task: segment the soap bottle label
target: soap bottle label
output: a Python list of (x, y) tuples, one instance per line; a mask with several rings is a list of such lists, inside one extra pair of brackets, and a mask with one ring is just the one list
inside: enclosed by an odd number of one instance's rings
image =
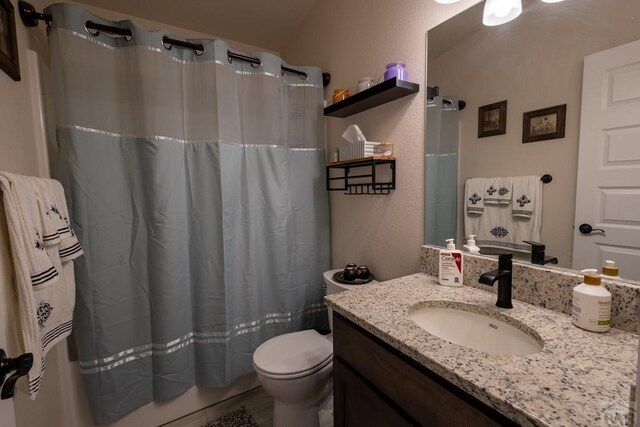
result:
[(443, 251), (440, 255), (440, 284), (452, 286), (462, 286), (462, 254), (459, 252), (447, 252)]
[(596, 332), (603, 332), (609, 329), (610, 325), (611, 299), (606, 297), (596, 297), (590, 296), (590, 299), (597, 299), (597, 304), (590, 304), (585, 301), (583, 296), (578, 294), (573, 296), (572, 313), (572, 320), (574, 324), (582, 328)]

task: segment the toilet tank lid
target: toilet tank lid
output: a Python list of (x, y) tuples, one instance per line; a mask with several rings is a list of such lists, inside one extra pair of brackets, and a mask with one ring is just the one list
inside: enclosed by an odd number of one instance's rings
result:
[(331, 342), (313, 329), (281, 335), (268, 340), (257, 348), (253, 356), (253, 361), (256, 368), (267, 373), (275, 375), (287, 375), (305, 372), (325, 363), (333, 354), (333, 347)]

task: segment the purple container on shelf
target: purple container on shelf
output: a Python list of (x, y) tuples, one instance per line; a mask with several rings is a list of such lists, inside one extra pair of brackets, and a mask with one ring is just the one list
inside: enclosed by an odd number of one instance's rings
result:
[(400, 62), (394, 62), (386, 65), (386, 70), (384, 74), (384, 81), (395, 77), (399, 80), (407, 80), (407, 76), (406, 63)]

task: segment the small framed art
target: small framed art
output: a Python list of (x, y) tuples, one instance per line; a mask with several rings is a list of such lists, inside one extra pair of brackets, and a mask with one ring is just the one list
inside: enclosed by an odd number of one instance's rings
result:
[(563, 104), (547, 108), (527, 112), (523, 114), (523, 143), (527, 143), (555, 139), (564, 138), (565, 134), (566, 114), (566, 109), (567, 105)]
[(0, 68), (15, 81), (20, 81), (20, 74), (17, 41), (15, 21), (14, 8), (10, 0), (0, 0)]
[(488, 137), (493, 136), (506, 134), (507, 104), (507, 100), (479, 107), (478, 124), (478, 138)]

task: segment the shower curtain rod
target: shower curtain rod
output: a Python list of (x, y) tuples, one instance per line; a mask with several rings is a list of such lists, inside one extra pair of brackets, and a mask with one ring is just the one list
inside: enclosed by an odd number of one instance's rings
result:
[[(432, 102), (435, 97), (439, 96), (439, 86), (433, 86), (435, 87), (428, 86), (427, 89), (427, 100)], [(464, 110), (466, 106), (466, 102), (463, 100), (459, 100), (458, 103), (458, 109), (459, 111)], [(443, 104), (445, 104), (448, 108), (451, 104), (451, 101), (446, 99), (443, 99)], [(448, 105), (446, 105), (447, 103), (448, 101)]]
[[(545, 184), (547, 184), (551, 183), (553, 179), (552, 175), (549, 174), (545, 174), (540, 177), (540, 181)], [(467, 179), (471, 179), (473, 177), (470, 177)]]
[[(38, 25), (38, 21), (44, 21), (47, 26), (51, 26), (53, 21), (52, 14), (38, 13), (33, 5), (23, 0), (18, 1), (19, 14), (23, 23), (26, 27), (34, 27)], [(89, 20), (85, 22), (85, 27), (88, 32), (93, 35), (97, 35), (100, 31), (129, 39), (133, 37), (133, 33), (130, 29), (100, 24)], [(170, 49), (174, 46), (193, 50), (197, 56), (204, 54), (205, 50), (204, 45), (197, 43), (193, 43), (164, 36), (163, 41), (165, 48)], [(227, 50), (227, 57), (230, 63), (234, 59), (250, 63), (255, 68), (261, 67), (262, 63), (260, 59), (240, 54)], [(309, 76), (305, 72), (287, 67), (281, 66), (282, 73), (286, 72), (298, 75), (302, 80), (306, 80)], [(327, 87), (331, 79), (330, 73), (322, 73), (323, 81), (323, 86)]]

